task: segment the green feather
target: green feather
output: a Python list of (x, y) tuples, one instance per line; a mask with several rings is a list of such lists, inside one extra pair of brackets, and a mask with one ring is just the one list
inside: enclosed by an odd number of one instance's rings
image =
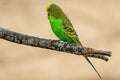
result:
[[(49, 19), (52, 30), (55, 34), (60, 40), (69, 42), (70, 43), (82, 46), (82, 45), (78, 37), (78, 36), (75, 31), (71, 22), (61, 8), (55, 4), (48, 4), (47, 7), (48, 19)], [(101, 79), (101, 76), (100, 75), (91, 62), (88, 57), (84, 56), (86, 59), (90, 64), (96, 72)], [(87, 53), (87, 50), (83, 49), (85, 53), (86, 51)]]
[(52, 30), (55, 34), (60, 40), (69, 42), (70, 43), (76, 44), (76, 40), (70, 36), (68, 34), (65, 30), (64, 27), (62, 20), (63, 19), (55, 19), (54, 17), (50, 16), (49, 15), (49, 19), (51, 26)]

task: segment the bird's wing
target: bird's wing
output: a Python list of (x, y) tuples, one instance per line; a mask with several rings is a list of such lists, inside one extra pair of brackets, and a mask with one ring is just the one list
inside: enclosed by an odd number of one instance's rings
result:
[(65, 18), (63, 22), (62, 22), (64, 27), (64, 31), (70, 38), (71, 36), (71, 38), (74, 42), (75, 43), (78, 45), (82, 45), (81, 44), (79, 40), (78, 36), (73, 27), (73, 26), (68, 18), (66, 18), (66, 20)]

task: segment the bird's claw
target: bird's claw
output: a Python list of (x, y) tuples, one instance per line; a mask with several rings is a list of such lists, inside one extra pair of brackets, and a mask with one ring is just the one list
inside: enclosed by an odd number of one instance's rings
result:
[(65, 47), (68, 42), (62, 42), (64, 43), (60, 46), (60, 50), (62, 50), (64, 47), (64, 45)]

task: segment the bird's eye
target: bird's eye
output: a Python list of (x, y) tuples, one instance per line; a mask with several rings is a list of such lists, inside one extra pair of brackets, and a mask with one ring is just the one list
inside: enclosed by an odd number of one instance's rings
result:
[(50, 16), (49, 12), (48, 15), (49, 16)]

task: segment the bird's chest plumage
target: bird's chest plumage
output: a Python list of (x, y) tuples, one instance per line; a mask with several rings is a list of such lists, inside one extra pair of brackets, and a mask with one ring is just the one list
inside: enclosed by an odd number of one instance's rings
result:
[(62, 21), (56, 20), (52, 20), (54, 21), (50, 21), (51, 27), (53, 31), (53, 32), (57, 34), (57, 33), (61, 34), (59, 33), (63, 32), (63, 28)]
[(68, 36), (64, 31), (64, 26), (61, 19), (56, 19), (52, 17), (49, 17), (50, 24), (53, 32), (54, 32), (57, 37), (64, 41), (67, 41), (65, 40), (69, 37)]

